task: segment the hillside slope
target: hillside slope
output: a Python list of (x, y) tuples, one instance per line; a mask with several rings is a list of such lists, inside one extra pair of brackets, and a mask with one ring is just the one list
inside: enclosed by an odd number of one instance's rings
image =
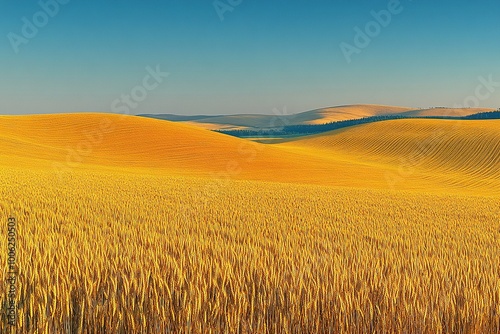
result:
[(401, 119), (367, 124), (339, 130), (295, 140), (289, 140), (277, 146), (314, 151), (319, 155), (330, 154), (339, 157), (347, 157), (351, 159), (396, 168), (387, 175), (401, 183), (411, 184), (430, 180), (442, 180), (451, 187), (479, 187), (497, 192), (500, 188), (500, 120), (480, 121), (433, 120), (419, 119), (405, 120)]
[[(61, 170), (96, 168), (119, 168), (123, 170), (211, 177), (215, 179), (253, 179), (286, 182), (311, 183), (337, 185), (361, 185), (365, 183), (347, 172), (354, 167), (360, 170), (368, 170), (362, 163), (338, 161), (334, 163), (328, 158), (317, 156), (257, 143), (225, 135), (188, 125), (133, 116), (124, 116), (96, 113), (23, 116), (0, 116), (0, 165), (7, 167), (52, 168), (56, 167)], [(343, 176), (337, 179), (331, 177), (332, 173)]]
[(55, 172), (92, 169), (96, 168), (138, 173), (197, 176), (214, 180), (241, 179), (351, 187), (412, 190), (430, 192), (456, 192), (494, 194), (500, 192), (500, 121), (401, 120), (387, 121), (358, 126), (277, 144), (262, 144), (213, 132), (193, 126), (141, 117), (91, 113), (66, 114), (0, 117), (0, 168), (51, 169)]
[(401, 115), (412, 117), (430, 117), (434, 116), (441, 117), (460, 117), (467, 116), (479, 113), (486, 112), (494, 111), (496, 109), (488, 108), (430, 108), (424, 109), (413, 110), (401, 113)]
[(302, 113), (304, 115), (303, 124), (322, 124), (330, 122), (362, 118), (376, 116), (391, 115), (404, 113), (413, 110), (410, 108), (404, 107), (377, 105), (347, 105), (341, 106), (323, 108)]

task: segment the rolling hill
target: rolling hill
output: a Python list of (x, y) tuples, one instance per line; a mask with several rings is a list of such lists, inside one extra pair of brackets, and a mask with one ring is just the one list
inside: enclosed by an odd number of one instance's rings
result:
[(140, 116), (172, 121), (177, 122), (182, 122), (212, 130), (239, 130), (272, 128), (293, 125), (323, 124), (331, 122), (357, 119), (376, 116), (399, 115), (409, 117), (448, 117), (465, 116), (482, 112), (492, 111), (495, 109), (483, 108), (438, 108), (416, 109), (407, 107), (403, 107), (379, 105), (367, 105), (359, 104), (322, 108), (290, 115), (284, 114), (272, 115), (256, 114), (215, 115), (215, 116), (200, 115), (194, 116), (182, 116), (170, 114), (145, 114)]
[(398, 166), (396, 171), (391, 171), (388, 175), (394, 182), (411, 184), (433, 179), (441, 179), (452, 188), (456, 186), (473, 188), (478, 185), (493, 192), (500, 189), (500, 120), (477, 121), (412, 119), (408, 120), (402, 119), (367, 124), (307, 137), (302, 139), (284, 141), (278, 146), (315, 151), (320, 155), (332, 155), (384, 166)]
[[(358, 184), (356, 180), (346, 172), (358, 163), (340, 161), (332, 164), (330, 159), (257, 143), (217, 133), (194, 126), (139, 117), (95, 113), (67, 114), (0, 117), (0, 137), (1, 165), (34, 168), (52, 168), (57, 165), (59, 170), (113, 168), (129, 171), (211, 177), (323, 184)], [(332, 179), (331, 174), (346, 175), (339, 179)], [(361, 165), (356, 168), (365, 169)]]
[(413, 110), (407, 111), (400, 114), (402, 115), (412, 117), (460, 117), (472, 115), (480, 113), (493, 111), (496, 109), (488, 108), (449, 108), (440, 107), (436, 108), (432, 108)]
[(61, 170), (103, 168), (152, 173), (161, 173), (222, 178), (227, 178), (384, 189), (391, 188), (421, 191), (469, 192), (497, 193), (500, 189), (500, 121), (404, 120), (394, 120), (362, 125), (276, 144), (262, 144), (213, 132), (193, 126), (141, 117), (91, 113), (0, 117), (0, 164), (6, 167), (49, 168), (56, 166)]
[(401, 114), (412, 110), (411, 108), (379, 105), (348, 105), (344, 106), (338, 106), (318, 109), (297, 114), (302, 116), (302, 122), (297, 124), (322, 124), (337, 121), (356, 119), (375, 116), (379, 116)]

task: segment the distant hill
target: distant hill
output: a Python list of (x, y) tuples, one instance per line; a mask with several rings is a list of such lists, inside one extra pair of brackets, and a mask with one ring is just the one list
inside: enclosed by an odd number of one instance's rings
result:
[(486, 108), (450, 108), (441, 107), (437, 108), (433, 108), (414, 110), (408, 111), (401, 114), (407, 116), (411, 116), (418, 117), (416, 116), (429, 117), (461, 117), (468, 116), (479, 113), (488, 112), (494, 111), (494, 109)]
[(355, 120), (370, 117), (387, 116), (426, 117), (462, 117), (484, 112), (491, 112), (495, 109), (483, 108), (443, 108), (445, 107), (420, 109), (405, 107), (378, 105), (369, 105), (357, 104), (323, 108), (287, 115), (253, 114), (213, 115), (207, 115), (185, 116), (170, 114), (143, 114), (139, 116), (185, 123), (212, 130), (257, 130), (279, 128), (286, 126), (312, 125), (323, 124), (340, 121)]
[(301, 124), (294, 124), (292, 125), (313, 124), (321, 124), (338, 121), (357, 119), (368, 117), (392, 115), (399, 114), (413, 110), (412, 108), (405, 107), (378, 105), (364, 105), (360, 104), (358, 105), (348, 105), (324, 108), (318, 109), (297, 114), (302, 121)]

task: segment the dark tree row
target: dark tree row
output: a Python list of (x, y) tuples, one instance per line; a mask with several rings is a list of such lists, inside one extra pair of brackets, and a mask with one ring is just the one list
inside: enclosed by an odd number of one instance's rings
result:
[(500, 119), (500, 108), (496, 111), (479, 113), (463, 117), (466, 119), (473, 120), (492, 119)]

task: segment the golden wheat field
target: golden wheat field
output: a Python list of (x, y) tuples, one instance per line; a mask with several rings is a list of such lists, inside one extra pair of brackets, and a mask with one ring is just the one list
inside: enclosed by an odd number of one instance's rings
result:
[[(18, 333), (500, 333), (500, 121), (397, 120), (374, 123), (274, 144), (262, 144), (219, 134), (193, 126), (137, 117), (102, 114), (70, 114), (30, 116), (0, 116), (0, 217), (17, 217), (18, 316)], [(0, 303), (6, 308), (7, 284), (0, 285)], [(1, 237), (0, 249), (7, 250), (7, 237)], [(6, 269), (7, 253), (2, 251), (0, 260)], [(8, 328), (3, 317), (0, 331)]]

